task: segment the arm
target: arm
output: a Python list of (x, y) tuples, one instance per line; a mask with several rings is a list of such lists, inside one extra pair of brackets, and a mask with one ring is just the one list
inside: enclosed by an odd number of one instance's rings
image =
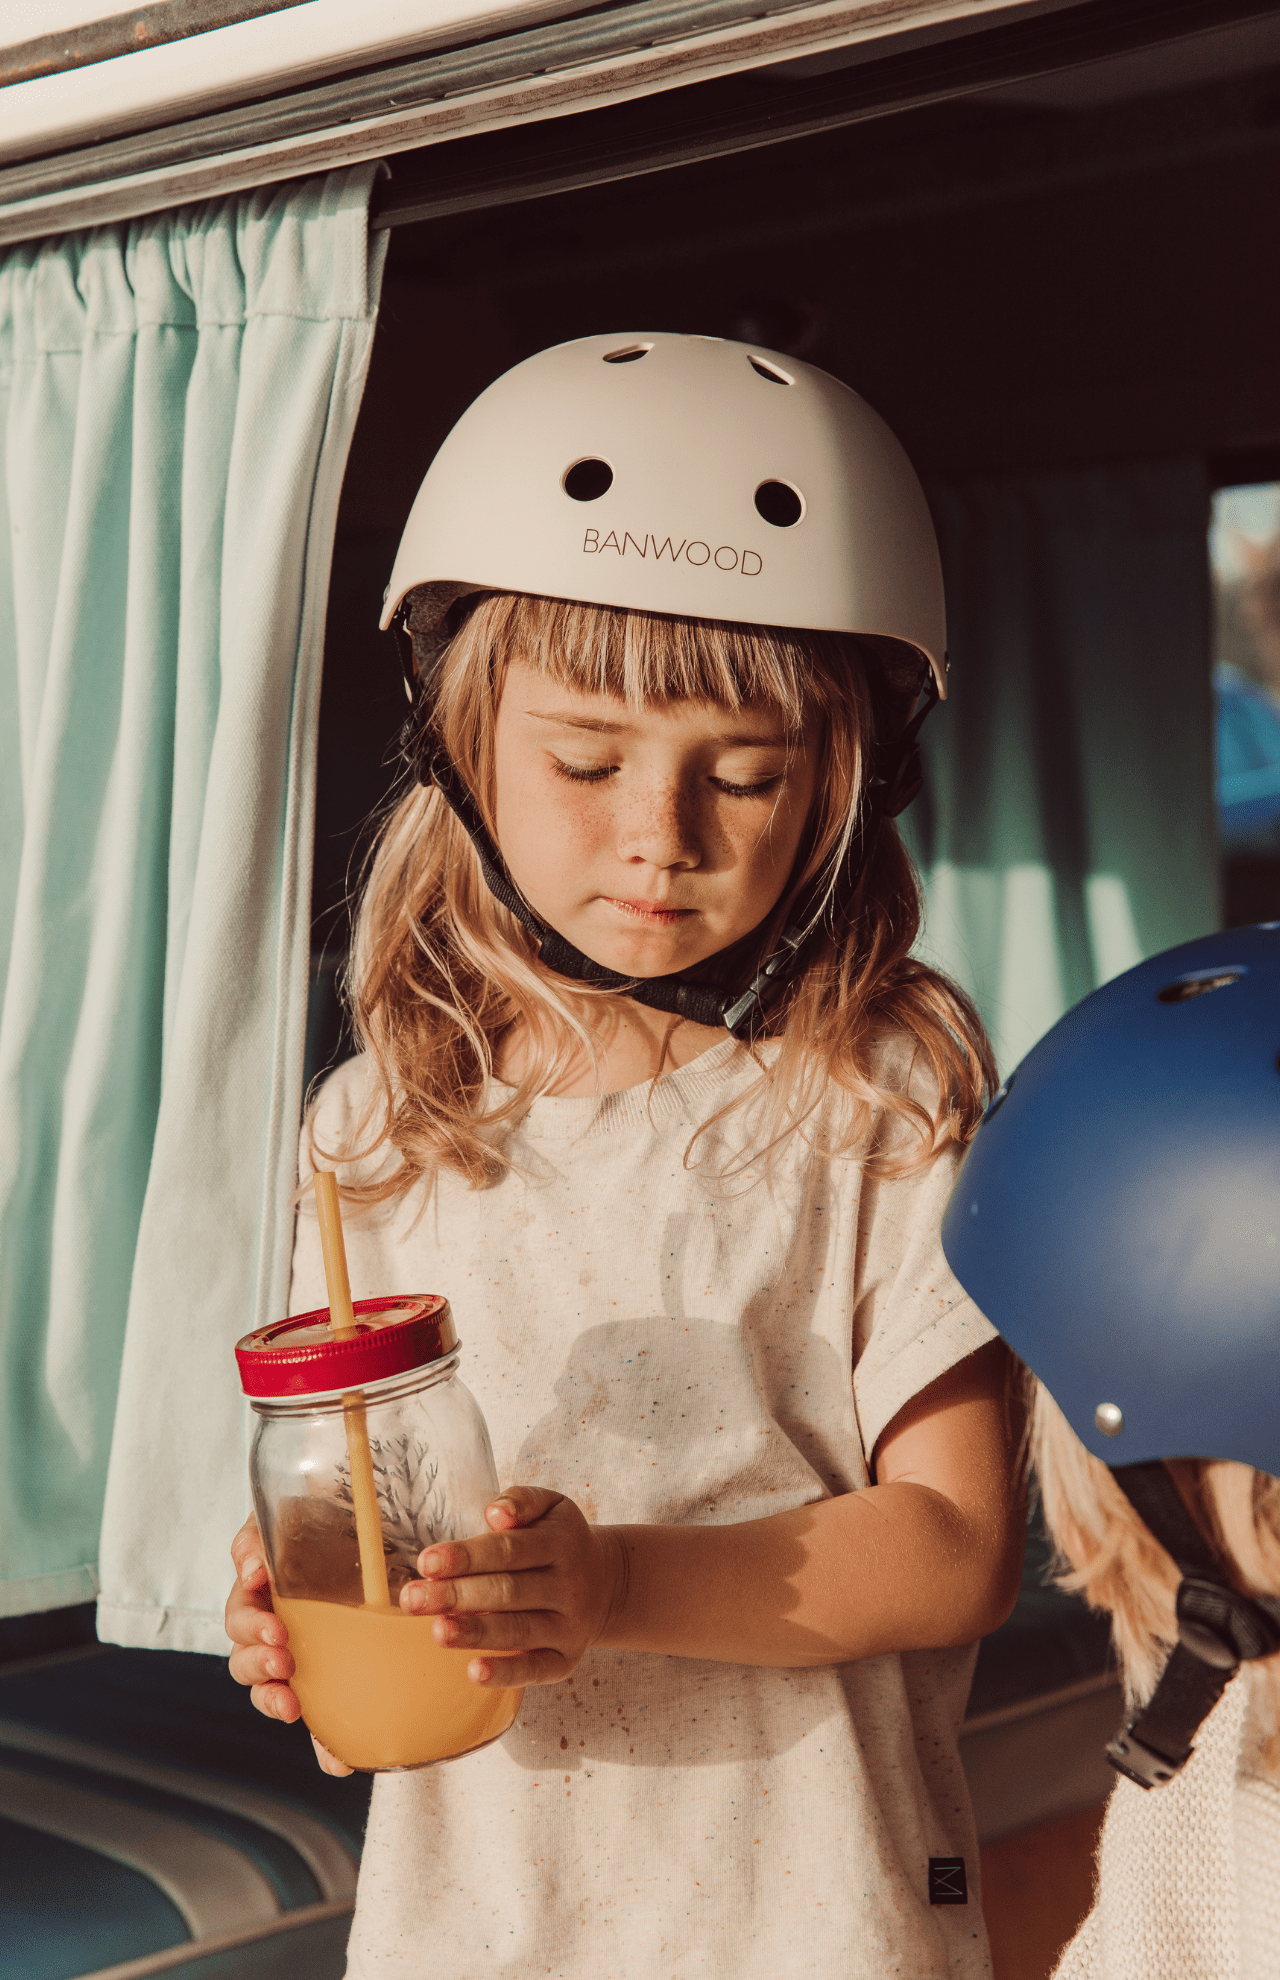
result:
[(437, 1616), (436, 1640), (482, 1652), (469, 1666), (476, 1681), (515, 1685), (556, 1681), (570, 1674), (588, 1644), (760, 1665), (824, 1665), (892, 1651), (966, 1643), (997, 1626), (1013, 1606), (1021, 1565), (1025, 1517), (1018, 1461), (1021, 1423), (1007, 1392), (1008, 1350), (992, 1341), (935, 1382), (898, 1413), (877, 1444), (872, 1487), (756, 1521), (721, 1527), (590, 1527), (572, 1502), (540, 1489), (515, 1486), (489, 1508), (487, 1536), (427, 1549), (418, 1563), (425, 1580), (406, 1586), (403, 1606)]

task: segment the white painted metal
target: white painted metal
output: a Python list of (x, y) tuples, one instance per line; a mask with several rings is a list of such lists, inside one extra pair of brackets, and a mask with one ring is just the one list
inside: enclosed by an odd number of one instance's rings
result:
[(350, 1901), (355, 1897), (357, 1861), (337, 1831), (291, 1804), (242, 1783), (206, 1776), (182, 1767), (158, 1762), (12, 1720), (0, 1719), (0, 1750), (24, 1752), (80, 1766), (104, 1776), (132, 1781), (243, 1817), (285, 1840), (311, 1871), (324, 1901)]
[[(353, 1909), (351, 1903), (327, 1902), (284, 1913), (269, 1925), (223, 1934), (195, 1945), (189, 1942), (152, 1955), (125, 1962), (79, 1976), (77, 1980), (146, 1980), (177, 1968), (188, 1968), (226, 1953), (283, 1940), (282, 1955), (287, 1949), (291, 1934), (306, 1935), (312, 1928), (349, 1919)], [(296, 1955), (294, 1970), (301, 1980), (313, 1969), (306, 1953), (315, 1949), (304, 1945)], [(271, 1963), (271, 1970), (278, 1973), (284, 1971), (283, 1957)], [(255, 1961), (254, 1970), (263, 1970)]]
[(282, 1909), (276, 1892), (257, 1866), (232, 1845), (191, 1825), (96, 1790), (15, 1767), (0, 1765), (0, 1811), (14, 1823), (76, 1843), (148, 1877), (176, 1906), (194, 1939), (275, 1921)]
[[(128, 130), (200, 114), (261, 93), (281, 91), (348, 70), (489, 37), (571, 12), (566, 0), (377, 0), (305, 0), (305, 4), (8, 87), (0, 93), (0, 158), (18, 157)], [(102, 19), (122, 9), (101, 4), (84, 19)], [(4, 19), (5, 42), (21, 40)], [(23, 34), (56, 30), (55, 23)]]
[[(32, 157), (137, 128), (153, 128), (373, 62), (483, 41), (566, 14), (565, 0), (388, 0), (376, 9), (343, 0), (307, 0), (307, 5), (0, 90), (0, 161)], [(322, 159), (316, 155), (320, 132), (247, 155), (230, 145), (215, 189), (224, 190), (485, 130), (620, 100), (687, 82), (849, 45), (984, 23), (988, 17), (1056, 11), (1062, 0), (819, 0), (819, 4), (751, 4), (745, 0), (737, 21), (708, 31), (695, 4), (685, 9), (688, 24), (622, 50), (630, 9), (603, 13), (569, 64), (507, 85), (469, 90), (406, 112), (395, 108), (342, 133), (330, 133)], [(197, 189), (177, 194), (162, 188), (154, 204), (211, 190), (205, 166), (197, 167)]]

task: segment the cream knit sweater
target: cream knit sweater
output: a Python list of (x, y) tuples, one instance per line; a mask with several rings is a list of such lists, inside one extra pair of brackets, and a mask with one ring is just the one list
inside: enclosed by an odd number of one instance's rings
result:
[(1064, 1954), (1054, 1980), (1280, 1980), (1280, 1785), (1262, 1775), (1262, 1737), (1250, 1708), (1251, 1672), (1246, 1668), (1233, 1680), (1197, 1738), (1195, 1752), (1181, 1774), (1165, 1787), (1146, 1791), (1120, 1777), (1110, 1799), (1099, 1848), (1095, 1906)]

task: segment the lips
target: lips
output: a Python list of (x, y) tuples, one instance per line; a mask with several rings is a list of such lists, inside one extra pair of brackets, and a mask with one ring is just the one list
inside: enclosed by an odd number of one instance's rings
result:
[(606, 904), (630, 918), (654, 926), (670, 926), (678, 924), (696, 912), (690, 909), (671, 908), (652, 903), (625, 900), (612, 897), (604, 897)]

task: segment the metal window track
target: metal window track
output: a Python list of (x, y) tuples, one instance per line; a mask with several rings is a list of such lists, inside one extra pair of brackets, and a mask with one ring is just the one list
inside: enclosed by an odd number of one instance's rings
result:
[[(885, 0), (876, 10), (889, 53), (864, 35), (871, 12), (864, 0), (764, 6), (745, 0), (642, 0), (621, 7), (289, 93), (274, 100), (0, 169), (0, 243), (140, 214), (169, 205), (409, 150), (419, 151), (377, 203), (379, 225), (626, 177), (829, 130), (1277, 13), (1276, 0), (1033, 0), (1013, 10), (956, 13), (945, 42), (893, 49), (894, 22), (910, 29), (919, 0)], [(808, 79), (754, 75), (753, 69), (848, 42), (851, 66)], [(606, 120), (620, 119), (619, 138), (611, 143)]]

